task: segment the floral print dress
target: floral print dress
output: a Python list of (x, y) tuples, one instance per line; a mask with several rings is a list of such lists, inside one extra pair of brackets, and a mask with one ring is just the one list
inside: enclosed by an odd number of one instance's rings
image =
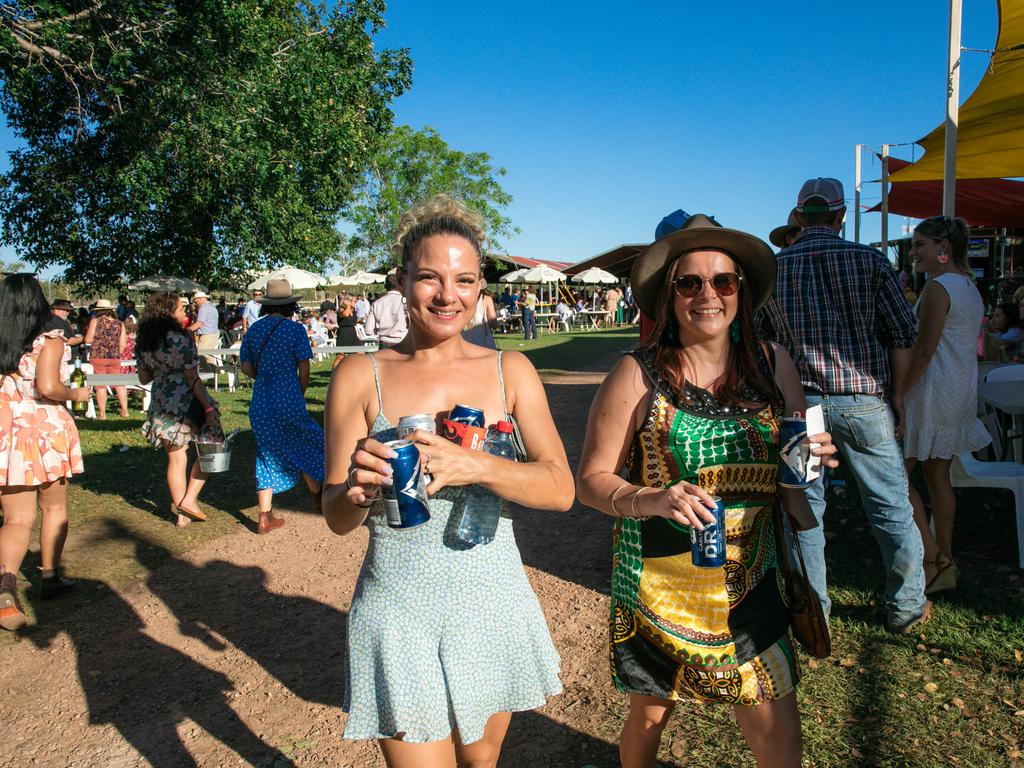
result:
[[(219, 423), (212, 425), (204, 424), (197, 435), (186, 415), (194, 397), (185, 376), (186, 369), (198, 369), (199, 361), (198, 351), (194, 341), (182, 333), (169, 330), (161, 347), (154, 352), (137, 350), (137, 358), (154, 376), (151, 386), (151, 402), (147, 420), (142, 429), (144, 435), (155, 446), (160, 446), (164, 440), (173, 445), (180, 446), (197, 439), (201, 442), (223, 442), (224, 436)], [(210, 397), (211, 403), (216, 404)]]
[[(37, 360), (47, 338), (64, 338), (61, 330), (49, 330), (35, 339), (30, 350), (22, 356), (16, 373), (0, 376), (0, 487), (17, 486), (38, 486), (83, 472), (84, 468), (79, 436), (74, 420), (63, 404), (43, 397), (35, 388)], [(62, 361), (60, 372), (62, 380), (68, 380), (69, 370), (67, 364)]]

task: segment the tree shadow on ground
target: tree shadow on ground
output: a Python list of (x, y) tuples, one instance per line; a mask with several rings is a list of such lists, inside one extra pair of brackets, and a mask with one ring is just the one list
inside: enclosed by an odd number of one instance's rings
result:
[[(499, 768), (573, 768), (585, 766), (596, 768), (616, 768), (620, 766), (618, 745), (570, 728), (561, 724), (539, 712), (529, 711), (513, 715), (498, 764)], [(670, 768), (671, 764), (657, 760), (654, 768)]]
[(35, 646), (46, 650), (58, 633), (67, 632), (77, 652), (79, 678), (88, 708), (90, 725), (111, 724), (154, 768), (178, 768), (198, 765), (176, 731), (186, 719), (193, 721), (250, 763), (292, 765), (288, 757), (258, 737), (231, 708), (226, 694), (234, 688), (228, 677), (199, 663), (182, 652), (154, 640), (144, 632), (145, 622), (124, 599), (99, 582), (84, 587), (108, 592), (108, 596), (69, 621), (59, 622), (49, 604), (37, 605), (31, 597), (42, 628), (28, 634)]
[(342, 703), (344, 651), (347, 632), (347, 614), (323, 603), (301, 596), (276, 594), (267, 589), (268, 574), (262, 568), (241, 566), (219, 560), (198, 566), (186, 561), (173, 559), (167, 549), (152, 542), (136, 539), (136, 558), (150, 573), (146, 586), (174, 612), (181, 634), (196, 638), (214, 650), (222, 650), (225, 641), (240, 649), (297, 696), (309, 702), (339, 707)]

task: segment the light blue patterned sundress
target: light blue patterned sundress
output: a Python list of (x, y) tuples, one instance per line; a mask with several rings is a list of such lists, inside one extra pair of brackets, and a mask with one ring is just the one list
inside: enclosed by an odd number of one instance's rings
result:
[[(353, 595), (348, 624), (344, 711), (349, 713), (344, 739), (381, 739), (403, 734), (403, 741), (419, 743), (444, 739), (457, 727), (464, 744), (481, 739), (487, 719), (495, 713), (529, 710), (544, 705), (546, 697), (560, 693), (559, 659), (537, 599), (525, 575), (509, 517), (504, 511), (493, 542), (472, 547), (456, 540), (453, 533), (466, 496), (466, 488), (445, 488), (429, 500), (431, 520), (415, 529), (395, 530), (387, 525), (382, 501), (374, 504), (366, 521), (370, 532), (369, 544)], [(372, 359), (379, 410), (369, 434), (380, 441), (396, 439), (396, 430), (384, 416), (376, 364)]]

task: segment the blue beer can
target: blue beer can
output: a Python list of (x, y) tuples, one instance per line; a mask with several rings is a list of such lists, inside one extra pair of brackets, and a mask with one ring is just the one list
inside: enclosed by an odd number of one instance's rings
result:
[(811, 484), (807, 476), (807, 464), (810, 456), (809, 445), (805, 443), (807, 436), (806, 419), (797, 415), (783, 418), (779, 433), (779, 454), (778, 485), (788, 488), (803, 489), (809, 488)]
[(456, 404), (451, 410), (448, 417), (450, 421), (466, 424), (472, 426), (481, 428), (485, 426), (484, 411), (480, 409), (460, 404)]
[(697, 567), (716, 568), (724, 566), (726, 561), (725, 506), (720, 497), (712, 496), (715, 506), (711, 511), (715, 518), (715, 523), (704, 522), (704, 530), (700, 531), (694, 526), (690, 526), (691, 536), (691, 552), (692, 564)]
[(399, 455), (391, 460), (393, 485), (382, 488), (387, 520), (390, 527), (398, 529), (407, 529), (416, 527), (425, 523), (430, 519), (426, 490), (426, 483), (421, 468), (421, 459), (419, 450), (415, 444), (408, 440), (395, 440), (384, 443)]

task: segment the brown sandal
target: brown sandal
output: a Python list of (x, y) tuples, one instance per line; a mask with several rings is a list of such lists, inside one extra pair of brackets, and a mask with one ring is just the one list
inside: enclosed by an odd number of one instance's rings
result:
[(944, 591), (954, 590), (957, 588), (958, 574), (958, 570), (956, 564), (951, 560), (943, 566), (939, 566), (937, 560), (925, 560), (925, 563), (934, 565), (937, 569), (935, 574), (927, 583), (925, 589), (925, 594), (929, 595)]
[(179, 505), (175, 505), (175, 508), (178, 514), (198, 522), (203, 522), (207, 521), (207, 515), (198, 509), (194, 510), (190, 510)]

